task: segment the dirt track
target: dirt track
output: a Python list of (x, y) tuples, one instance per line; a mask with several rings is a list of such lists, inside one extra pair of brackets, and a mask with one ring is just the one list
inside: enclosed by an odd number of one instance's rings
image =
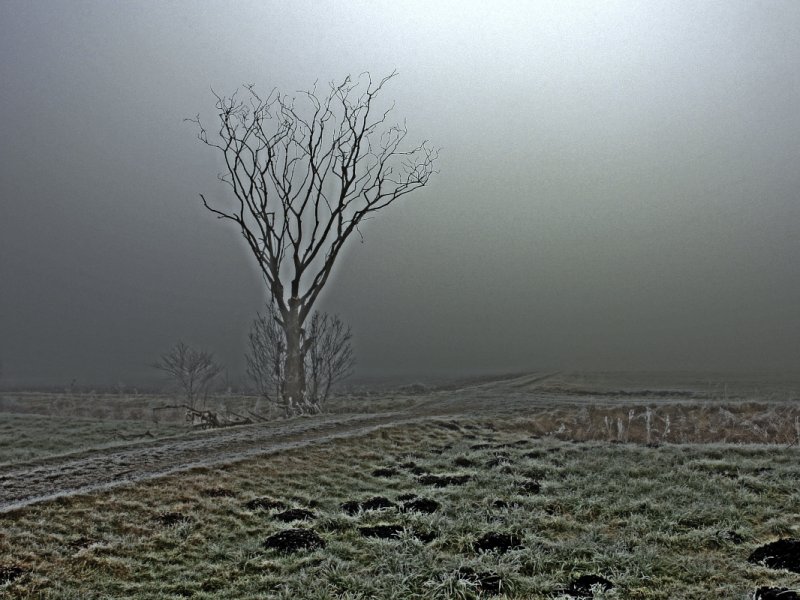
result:
[(100, 490), (153, 478), (197, 467), (225, 464), (253, 457), (341, 438), (359, 436), (379, 428), (423, 421), (435, 418), (450, 418), (460, 416), (510, 416), (523, 414), (539, 407), (559, 405), (611, 402), (646, 401), (665, 399), (672, 401), (697, 401), (701, 396), (692, 391), (667, 389), (631, 393), (598, 389), (590, 394), (556, 374), (532, 374), (504, 380), (470, 385), (420, 395), (414, 405), (402, 411), (351, 415), (323, 415), (268, 424), (192, 433), (184, 436), (143, 441), (107, 448), (89, 450), (0, 467), (0, 513), (63, 496)]

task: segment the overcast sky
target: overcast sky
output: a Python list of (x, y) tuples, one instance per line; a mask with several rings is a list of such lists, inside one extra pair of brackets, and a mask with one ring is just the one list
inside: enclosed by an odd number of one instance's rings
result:
[(385, 89), (412, 140), (428, 139), (441, 148), (440, 173), (428, 187), (377, 215), (342, 258), (319, 308), (340, 314), (354, 329), (359, 375), (416, 376), (531, 369), (796, 369), (800, 362), (800, 7), (796, 0), (517, 2), (346, 1), (154, 2), (4, 0), (0, 5), (0, 352), (6, 384), (141, 383), (154, 377), (148, 364), (178, 339), (214, 351), (235, 377), (242, 373), (247, 327), (265, 298), (260, 279), (235, 230), (204, 211), (197, 194), (220, 198), (227, 192), (215, 179), (222, 166), (183, 117), (214, 114), (211, 90), (229, 93), (244, 82), (291, 92), (364, 71), (401, 74)]

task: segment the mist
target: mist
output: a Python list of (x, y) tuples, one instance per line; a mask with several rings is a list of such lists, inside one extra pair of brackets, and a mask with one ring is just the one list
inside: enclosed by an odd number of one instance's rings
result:
[(228, 94), (243, 84), (291, 92), (368, 71), (377, 77), (398, 70), (384, 96), (396, 104), (394, 119), (407, 122), (410, 142), (427, 139), (442, 149), (438, 174), (427, 187), (380, 212), (348, 246), (318, 307), (352, 324), (359, 377), (416, 377), (545, 369), (628, 370), (795, 370), (800, 361), (800, 232), (800, 3), (787, 1), (652, 2), (304, 2), (176, 3), (33, 2), (9, 0), (0, 4), (0, 96), (4, 114), (0, 122), (0, 349), (3, 385), (142, 384), (158, 378), (149, 364), (178, 339), (212, 351), (241, 380), (248, 327), (266, 300), (263, 282), (237, 231), (202, 208), (198, 193), (221, 199), (228, 191), (215, 179), (222, 166), (184, 119), (196, 115), (214, 118), (213, 90)]

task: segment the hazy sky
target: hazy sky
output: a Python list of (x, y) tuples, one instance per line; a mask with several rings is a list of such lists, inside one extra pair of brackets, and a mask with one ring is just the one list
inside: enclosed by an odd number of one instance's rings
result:
[(439, 174), (429, 187), (382, 212), (364, 228), (365, 242), (352, 241), (321, 304), (353, 325), (360, 375), (453, 373), (552, 368), (623, 369), (796, 368), (800, 361), (800, 3), (795, 0), (520, 2), (340, 1), (154, 2), (4, 0), (0, 5), (0, 352), (6, 383), (134, 383), (153, 379), (148, 364), (178, 339), (213, 350), (235, 375), (241, 374), (247, 327), (264, 299), (260, 280), (234, 229), (203, 211), (197, 193), (219, 197), (227, 192), (215, 179), (221, 165), (183, 117), (214, 114), (210, 88), (227, 93), (244, 83), (291, 92), (367, 70), (377, 75), (401, 73), (386, 90), (414, 140), (429, 139), (442, 148)]

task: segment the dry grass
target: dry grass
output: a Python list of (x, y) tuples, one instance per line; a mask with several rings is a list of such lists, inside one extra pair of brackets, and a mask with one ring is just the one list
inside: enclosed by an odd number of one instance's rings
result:
[(540, 435), (551, 435), (563, 440), (625, 442), (649, 444), (696, 444), (719, 443), (797, 445), (800, 441), (800, 403), (774, 403), (752, 402), (723, 403), (715, 401), (671, 403), (666, 401), (649, 403), (630, 403), (614, 405), (588, 404), (579, 408), (574, 406), (560, 407), (556, 405), (519, 419), (512, 425), (514, 429)]

